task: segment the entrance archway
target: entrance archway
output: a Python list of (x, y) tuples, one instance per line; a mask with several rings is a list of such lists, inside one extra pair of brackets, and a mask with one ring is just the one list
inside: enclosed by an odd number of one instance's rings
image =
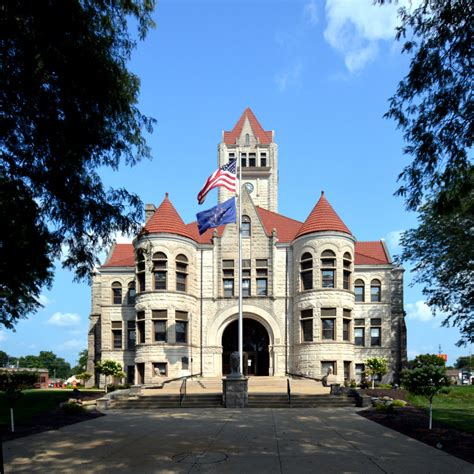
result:
[[(267, 331), (263, 325), (257, 321), (249, 318), (243, 318), (243, 340), (244, 362), (244, 372), (246, 375), (269, 376), (269, 336)], [(229, 324), (223, 332), (222, 341), (223, 352), (222, 357), (222, 371), (223, 375), (230, 373), (230, 354), (238, 349), (238, 321), (236, 320)]]

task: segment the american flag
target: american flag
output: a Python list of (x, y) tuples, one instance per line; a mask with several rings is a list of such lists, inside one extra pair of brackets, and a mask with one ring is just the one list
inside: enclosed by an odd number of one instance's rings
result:
[(236, 189), (236, 160), (234, 159), (216, 170), (207, 180), (204, 186), (199, 193), (197, 197), (199, 205), (203, 203), (208, 192), (212, 189), (216, 187), (222, 186), (234, 193)]

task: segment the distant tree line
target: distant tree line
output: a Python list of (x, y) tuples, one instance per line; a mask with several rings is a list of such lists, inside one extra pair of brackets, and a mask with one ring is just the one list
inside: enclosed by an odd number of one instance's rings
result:
[(48, 369), (50, 379), (53, 377), (64, 379), (76, 374), (85, 372), (87, 363), (87, 350), (84, 350), (79, 353), (77, 364), (73, 367), (66, 361), (63, 358), (59, 357), (51, 351), (42, 351), (37, 355), (29, 355), (18, 357), (10, 356), (5, 352), (0, 350), (0, 367), (38, 368)]

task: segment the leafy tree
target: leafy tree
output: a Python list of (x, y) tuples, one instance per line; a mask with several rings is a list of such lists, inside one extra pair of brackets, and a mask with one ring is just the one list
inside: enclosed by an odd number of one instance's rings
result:
[[(405, 7), (399, 9), (401, 24), (396, 33), (396, 39), (403, 42), (402, 52), (411, 55), (409, 72), (400, 82), (396, 92), (391, 99), (386, 117), (393, 119), (402, 131), (407, 144), (403, 152), (413, 158), (398, 177), (402, 183), (397, 193), (405, 198), (408, 209), (420, 212), (420, 226), (405, 233), (402, 242), (405, 249), (401, 259), (414, 262), (418, 280), (424, 284), (429, 306), (447, 314), (444, 324), (460, 326), (462, 333), (460, 344), (472, 342), (474, 337), (473, 285), (464, 286), (466, 273), (473, 275), (472, 259), (466, 258), (462, 269), (457, 264), (465, 247), (472, 239), (466, 224), (472, 225), (474, 206), (474, 186), (472, 152), (474, 129), (472, 92), (474, 80), (472, 58), (472, 26), (474, 22), (474, 4), (469, 0), (421, 0), (418, 7), (413, 9)], [(449, 292), (456, 294), (449, 297), (441, 291), (448, 279), (450, 284)], [(380, 5), (391, 0), (376, 0)], [(425, 245), (429, 235), (430, 245)], [(444, 254), (446, 259), (437, 258)], [(448, 238), (451, 232), (455, 238)]]
[(84, 372), (76, 375), (76, 378), (81, 381), (84, 386), (88, 380), (92, 377), (92, 374), (85, 372)]
[(388, 363), (386, 359), (382, 357), (374, 357), (366, 360), (365, 366), (365, 373), (371, 376), (372, 380), (372, 389), (376, 388), (375, 387), (375, 377), (373, 376), (378, 376), (382, 377), (384, 375), (388, 372)]
[(88, 350), (84, 348), (79, 354), (78, 362), (76, 366), (71, 369), (72, 373), (75, 374), (81, 373), (86, 371), (87, 367), (88, 354)]
[(110, 360), (105, 360), (96, 364), (96, 370), (101, 374), (105, 375), (105, 391), (107, 394), (107, 377), (110, 376), (120, 378), (124, 378), (125, 374), (120, 363)]
[(2, 224), (0, 234), (0, 325), (12, 329), (17, 321), (40, 307), (39, 296), (42, 288), (51, 286), (54, 261), (64, 249), (64, 266), (75, 271), (76, 279), (88, 278), (95, 262), (98, 249), (111, 243), (112, 234), (137, 232), (142, 214), (142, 206), (139, 197), (122, 189), (106, 189), (100, 177), (99, 169), (106, 166), (116, 170), (123, 161), (130, 166), (151, 155), (143, 134), (151, 131), (154, 120), (143, 115), (138, 109), (139, 78), (126, 69), (127, 63), (136, 44), (128, 29), (130, 19), (138, 26), (138, 39), (143, 40), (153, 23), (151, 16), (156, 0), (123, 0), (112, 2), (101, 0), (27, 0), (4, 2), (1, 8), (0, 71), (0, 217)]
[(470, 356), (460, 356), (462, 357), (458, 357), (455, 364), (455, 368), (457, 369), (470, 368), (474, 368), (474, 359)]
[(54, 376), (64, 379), (70, 376), (71, 372), (70, 364), (50, 351), (41, 351), (38, 356), (30, 355), (19, 358), (19, 366), (22, 368), (44, 368), (48, 369), (50, 377)]
[(403, 370), (401, 374), (402, 385), (410, 392), (416, 395), (420, 395), (428, 398), (429, 402), (429, 429), (432, 430), (432, 403), (434, 396), (438, 393), (445, 387), (449, 386), (449, 381), (446, 372), (445, 361), (434, 354), (426, 354), (417, 356), (413, 362), (413, 368)]
[(4, 392), (8, 404), (10, 408), (11, 424), (11, 431), (14, 432), (14, 407), (17, 402), (22, 396), (22, 391), (29, 388), (33, 388), (35, 383), (38, 381), (38, 375), (36, 372), (24, 371), (6, 371), (0, 370), (0, 391)]
[(9, 361), (9, 357), (7, 353), (3, 351), (0, 350), (0, 367), (7, 367)]

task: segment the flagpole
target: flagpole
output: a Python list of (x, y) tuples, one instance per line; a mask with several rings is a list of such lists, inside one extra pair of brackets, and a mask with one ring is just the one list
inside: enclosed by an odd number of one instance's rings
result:
[(242, 183), (241, 179), (242, 171), (242, 160), (239, 152), (237, 155), (238, 160), (239, 178), (238, 187), (239, 185), (239, 197), (238, 228), (238, 248), (239, 268), (238, 272), (239, 276), (239, 282), (238, 321), (238, 339), (239, 361), (241, 375), (243, 376), (244, 372), (243, 367), (243, 324), (242, 291), (242, 241), (241, 226), (242, 218), (241, 220), (242, 212)]

